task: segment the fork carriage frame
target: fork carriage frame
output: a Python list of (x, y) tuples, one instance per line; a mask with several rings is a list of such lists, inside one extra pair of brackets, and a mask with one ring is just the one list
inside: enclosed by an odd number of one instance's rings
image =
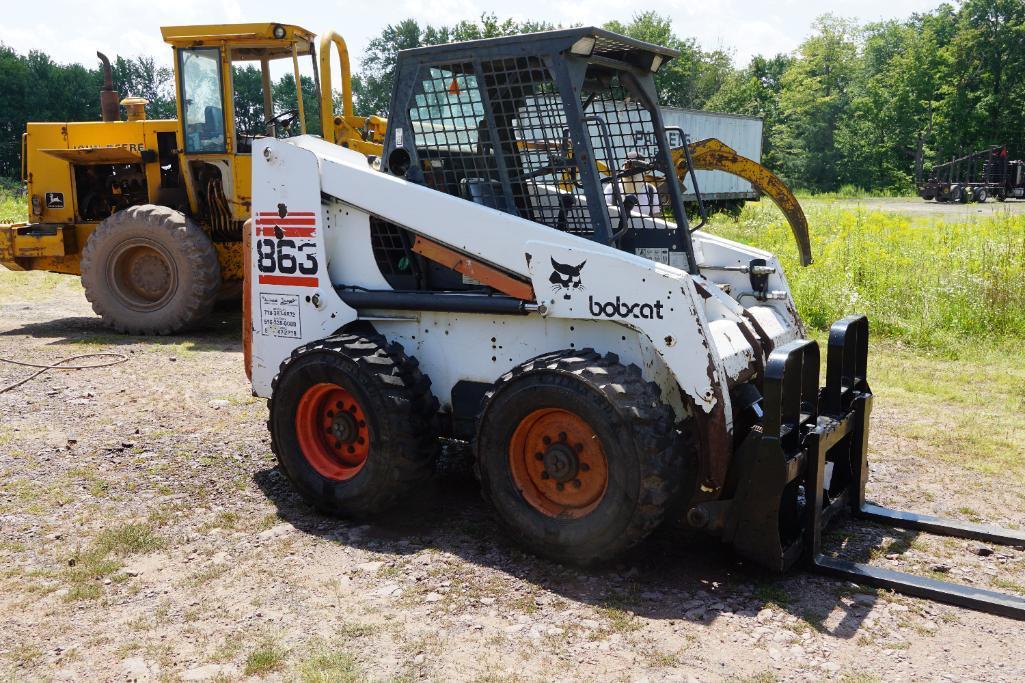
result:
[(765, 367), (763, 424), (748, 437), (738, 454), (741, 470), (735, 499), (725, 520), (723, 537), (744, 557), (779, 572), (799, 564), (817, 572), (858, 583), (1025, 621), (1025, 597), (894, 571), (827, 555), (822, 550), (821, 535), (831, 522), (844, 514), (883, 525), (1003, 545), (1025, 546), (1024, 532), (890, 509), (866, 502), (868, 424), (873, 397), (866, 378), (869, 321), (863, 316), (850, 316), (834, 324), (829, 332), (825, 386), (819, 389), (819, 346), (814, 340), (795, 340), (773, 351)]

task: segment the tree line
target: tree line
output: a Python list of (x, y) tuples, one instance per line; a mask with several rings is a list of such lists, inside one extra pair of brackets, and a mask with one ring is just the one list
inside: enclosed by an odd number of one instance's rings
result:
[[(868, 190), (909, 190), (920, 168), (993, 144), (1009, 144), (1011, 155), (1025, 157), (1025, 3), (1020, 0), (965, 0), (902, 19), (861, 24), (829, 14), (817, 19), (811, 35), (791, 54), (759, 55), (737, 68), (729, 50), (703, 50), (695, 38), (678, 36), (669, 18), (652, 11), (637, 14), (628, 22), (612, 21), (607, 29), (680, 51), (655, 77), (662, 104), (759, 116), (764, 120), (763, 161), (795, 187), (826, 192), (848, 184)], [(0, 44), (0, 88), (6, 104), (0, 110), (0, 177), (19, 175), (20, 137), (27, 121), (83, 121), (99, 119), (98, 91), (103, 78), (99, 67), (57, 63), (40, 50), (21, 55)], [(428, 25), (409, 19), (388, 26), (370, 42), (353, 82), (356, 111), (361, 114), (387, 114), (396, 57), (399, 49), (560, 28), (545, 22), (520, 22), (485, 13), (480, 19), (447, 26)], [(148, 116), (164, 118), (176, 116), (172, 69), (150, 57), (118, 58), (112, 64), (117, 91), (149, 98)], [(259, 69), (250, 65), (235, 68), (237, 119), (254, 130), (261, 128), (262, 106)], [(300, 77), (310, 132), (319, 133), (318, 103), (312, 78)], [(277, 109), (295, 108), (294, 77), (288, 74), (275, 82), (273, 98)]]

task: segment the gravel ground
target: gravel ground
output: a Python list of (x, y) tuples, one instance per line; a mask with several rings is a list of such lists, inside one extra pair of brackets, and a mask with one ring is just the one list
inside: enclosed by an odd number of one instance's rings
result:
[(1020, 215), (1025, 213), (1025, 200), (1008, 200), (1004, 202), (990, 201), (985, 203), (957, 204), (948, 202), (942, 203), (927, 201), (917, 197), (899, 198), (883, 198), (875, 197), (856, 199), (834, 199), (822, 200), (812, 197), (801, 199), (806, 206), (825, 202), (837, 208), (901, 213), (915, 218), (928, 219), (932, 218), (950, 222), (954, 222), (1003, 214)]
[[(153, 340), (109, 335), (92, 315), (76, 284), (39, 300), (6, 294), (0, 307), (0, 356), (39, 361), (100, 350), (126, 353), (128, 362), (108, 369), (47, 374), (0, 397), (0, 680), (490, 680), (666, 680), (1019, 681), (1025, 679), (1025, 632), (1020, 623), (796, 572), (780, 579), (748, 568), (711, 542), (663, 531), (622, 564), (588, 572), (538, 560), (521, 552), (503, 537), (480, 498), (461, 447), (450, 446), (437, 476), (397, 511), (366, 526), (322, 517), (298, 501), (269, 452), (265, 402), (251, 397), (242, 368), (237, 314), (224, 313), (192, 336)], [(1012, 486), (930, 460), (917, 441), (901, 435), (903, 426), (926, 416), (899, 412), (880, 398), (873, 415), (871, 497), (883, 503), (957, 515), (959, 510), (987, 510), (989, 521), (1025, 527), (1025, 498)], [(830, 533), (829, 543), (881, 565), (1025, 592), (1025, 552), (863, 526)], [(0, 364), (0, 385), (24, 376), (26, 369)]]

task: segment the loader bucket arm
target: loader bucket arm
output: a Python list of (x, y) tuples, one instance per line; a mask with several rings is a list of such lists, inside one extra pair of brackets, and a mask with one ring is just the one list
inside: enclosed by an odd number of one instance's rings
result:
[[(689, 144), (690, 156), (695, 170), (716, 170), (725, 172), (747, 180), (761, 193), (771, 198), (787, 219), (798, 245), (802, 265), (807, 266), (812, 262), (812, 257), (807, 219), (796, 197), (779, 177), (760, 164), (741, 155), (718, 139), (712, 138)], [(673, 158), (681, 182), (688, 172), (687, 157), (682, 148), (673, 149)]]

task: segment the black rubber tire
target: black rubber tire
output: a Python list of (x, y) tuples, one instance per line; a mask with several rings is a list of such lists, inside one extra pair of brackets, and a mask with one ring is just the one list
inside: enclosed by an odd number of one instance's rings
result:
[(989, 196), (987, 191), (985, 188), (981, 188), (976, 191), (975, 196), (975, 200), (979, 203), (983, 203), (987, 202)]
[[(281, 467), (304, 500), (326, 514), (357, 518), (369, 516), (386, 510), (432, 474), (439, 447), (435, 427), (438, 403), (431, 391), (431, 381), (420, 371), (416, 360), (406, 355), (399, 344), (388, 342), (377, 333), (347, 333), (298, 348), (283, 363), (272, 384), (268, 425), (273, 450)], [(300, 398), (311, 385), (327, 381), (334, 382), (351, 393), (363, 408), (372, 437), (370, 451), (364, 466), (351, 479), (337, 480), (323, 476), (308, 462), (299, 445), (295, 417)]]
[[(672, 501), (683, 476), (683, 458), (677, 447), (680, 436), (670, 408), (662, 402), (657, 384), (644, 381), (637, 365), (623, 366), (614, 354), (599, 355), (593, 349), (557, 351), (531, 359), (503, 376), (486, 396), (475, 440), (475, 466), (485, 498), (493, 505), (500, 523), (515, 540), (536, 554), (557, 561), (584, 565), (613, 559), (646, 538), (662, 521), (666, 507)], [(533, 411), (546, 407), (569, 409), (589, 424), (600, 440), (608, 463), (608, 483), (604, 496), (594, 509), (579, 518), (553, 517), (534, 508), (515, 485), (509, 465), (509, 442), (518, 424)]]
[[(117, 212), (103, 221), (89, 237), (82, 252), (81, 277), (86, 296), (96, 314), (117, 331), (132, 334), (171, 335), (192, 326), (204, 319), (214, 306), (221, 287), (220, 267), (216, 250), (208, 235), (184, 214), (164, 206), (140, 205)], [(145, 239), (164, 252), (170, 262), (176, 283), (167, 299), (151, 310), (139, 310), (111, 284), (110, 269), (120, 246), (133, 239)]]

